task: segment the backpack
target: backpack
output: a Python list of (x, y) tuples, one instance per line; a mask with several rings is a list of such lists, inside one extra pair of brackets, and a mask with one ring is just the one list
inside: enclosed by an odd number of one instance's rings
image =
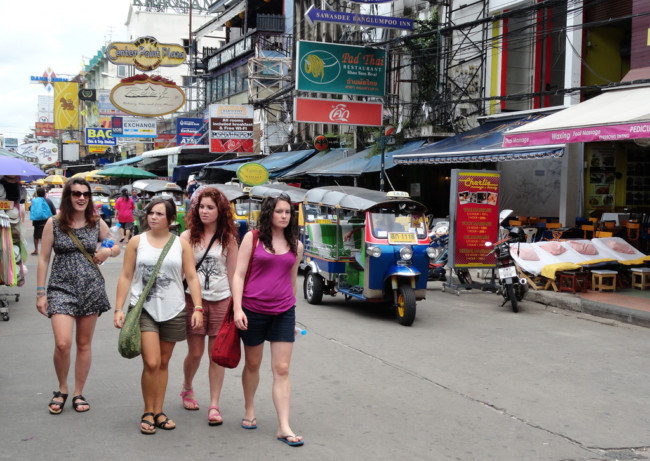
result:
[(31, 201), (30, 212), (30, 219), (33, 221), (38, 221), (45, 220), (52, 216), (51, 210), (44, 198), (40, 197), (36, 197)]

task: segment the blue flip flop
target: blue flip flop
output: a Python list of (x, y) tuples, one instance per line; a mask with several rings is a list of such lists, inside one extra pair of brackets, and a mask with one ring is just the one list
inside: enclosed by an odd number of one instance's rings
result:
[[(257, 429), (256, 418), (254, 418), (251, 420), (244, 418), (242, 418), (242, 422), (241, 427), (248, 430)], [(244, 425), (244, 422), (250, 423), (250, 425)]]
[(290, 437), (295, 438), (297, 437), (294, 435), (287, 435), (283, 437), (277, 437), (278, 440), (285, 443), (290, 446), (295, 447), (296, 447), (304, 445), (304, 440), (301, 440), (297, 442), (291, 442), (287, 439)]

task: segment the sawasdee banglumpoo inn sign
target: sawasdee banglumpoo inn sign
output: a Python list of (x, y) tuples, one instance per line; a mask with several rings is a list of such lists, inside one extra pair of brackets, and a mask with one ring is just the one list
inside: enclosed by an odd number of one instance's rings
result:
[(169, 67), (178, 66), (184, 63), (186, 56), (185, 50), (181, 45), (175, 44), (165, 44), (159, 43), (154, 37), (147, 36), (136, 39), (134, 42), (113, 42), (108, 45), (105, 53), (108, 60), (113, 64), (128, 65), (134, 65), (138, 70), (145, 71), (151, 71), (161, 66), (165, 66)]

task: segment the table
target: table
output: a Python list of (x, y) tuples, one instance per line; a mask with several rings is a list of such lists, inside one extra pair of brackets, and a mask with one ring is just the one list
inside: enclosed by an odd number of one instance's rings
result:
[(616, 225), (616, 226), (620, 226), (620, 222), (623, 221), (629, 221), (630, 215), (629, 213), (625, 214), (626, 213), (619, 213), (607, 212), (602, 214), (600, 221), (602, 222), (607, 221), (615, 221)]

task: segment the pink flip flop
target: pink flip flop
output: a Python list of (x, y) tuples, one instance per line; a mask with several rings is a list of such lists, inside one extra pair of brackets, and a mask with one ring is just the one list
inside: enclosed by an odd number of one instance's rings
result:
[[(221, 416), (221, 412), (217, 406), (210, 406), (209, 408), (209, 415), (208, 422), (210, 426), (217, 426), (223, 424), (223, 420)], [(217, 412), (216, 413), (210, 414), (210, 413), (213, 409)]]
[[(181, 392), (180, 395), (182, 399), (183, 403), (183, 407), (187, 410), (191, 411), (195, 411), (199, 410), (198, 403), (195, 399), (190, 398), (186, 398), (188, 394), (193, 394), (193, 389), (189, 389)], [(185, 404), (187, 403), (195, 405), (195, 408), (190, 408)]]

